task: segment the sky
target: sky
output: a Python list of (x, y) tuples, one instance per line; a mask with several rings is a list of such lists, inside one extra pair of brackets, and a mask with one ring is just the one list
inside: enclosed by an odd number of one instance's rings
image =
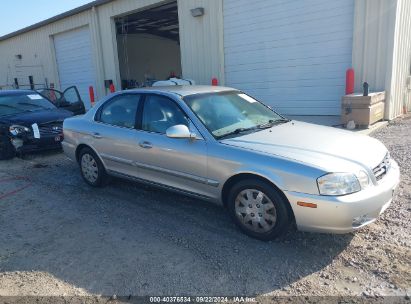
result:
[(0, 36), (2, 36), (54, 16), (87, 3), (92, 2), (91, 0), (0, 0)]

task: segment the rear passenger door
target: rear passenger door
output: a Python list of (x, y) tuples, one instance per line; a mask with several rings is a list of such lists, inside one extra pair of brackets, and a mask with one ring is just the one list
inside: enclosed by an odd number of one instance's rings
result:
[(92, 146), (97, 150), (99, 155), (103, 160), (107, 170), (116, 172), (132, 176), (136, 176), (136, 168), (133, 164), (134, 160), (134, 155), (137, 151), (138, 147), (138, 141), (136, 138), (137, 133), (135, 128), (137, 115), (140, 104), (141, 94), (123, 94), (118, 95), (107, 101), (101, 107), (96, 113), (95, 122), (91, 131)]
[[(138, 139), (139, 141), (139, 151), (136, 155), (136, 163), (140, 169), (139, 173), (142, 178), (158, 183), (189, 192), (194, 192), (206, 196), (210, 186), (207, 177), (207, 147), (206, 142), (195, 128), (187, 116), (175, 101), (165, 96), (156, 94), (146, 94), (143, 109), (139, 123)], [(170, 126), (183, 124), (189, 127), (190, 130), (198, 135), (197, 139), (180, 139), (167, 137), (166, 131)]]

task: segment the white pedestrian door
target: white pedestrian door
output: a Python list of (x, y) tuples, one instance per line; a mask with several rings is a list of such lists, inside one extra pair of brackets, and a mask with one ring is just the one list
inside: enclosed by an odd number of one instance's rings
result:
[(84, 102), (87, 109), (90, 108), (90, 100), (88, 90), (89, 86), (95, 86), (95, 70), (93, 62), (91, 39), (90, 32), (88, 27), (82, 27), (77, 29), (62, 33), (54, 36), (54, 43), (61, 90), (63, 90), (73, 85), (77, 87), (81, 97)]

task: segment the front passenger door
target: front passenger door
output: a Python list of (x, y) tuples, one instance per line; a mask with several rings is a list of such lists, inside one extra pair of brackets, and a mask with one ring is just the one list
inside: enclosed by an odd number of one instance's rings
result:
[[(139, 132), (139, 152), (136, 156), (136, 162), (140, 169), (140, 174), (142, 178), (164, 185), (207, 196), (208, 190), (210, 186), (207, 179), (207, 144), (194, 127), (187, 116), (174, 100), (162, 95), (152, 94), (148, 94), (145, 98), (142, 115), (141, 124)], [(199, 135), (197, 139), (179, 139), (167, 137), (166, 130), (170, 127), (179, 124), (185, 124), (194, 132)]]

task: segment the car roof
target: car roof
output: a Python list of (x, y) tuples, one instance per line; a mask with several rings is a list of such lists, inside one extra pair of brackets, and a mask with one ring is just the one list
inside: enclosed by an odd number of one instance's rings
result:
[(162, 92), (173, 93), (184, 97), (185, 96), (196, 94), (210, 93), (214, 93), (237, 90), (232, 88), (219, 86), (195, 85), (174, 85), (176, 86), (170, 85), (172, 86), (167, 86), (151, 87), (135, 89), (128, 90), (125, 92), (142, 92), (146, 91), (157, 92)]
[(36, 94), (38, 93), (32, 90), (23, 90), (17, 89), (15, 90), (0, 90), (0, 96), (7, 96), (18, 95), (31, 94), (35, 93)]

